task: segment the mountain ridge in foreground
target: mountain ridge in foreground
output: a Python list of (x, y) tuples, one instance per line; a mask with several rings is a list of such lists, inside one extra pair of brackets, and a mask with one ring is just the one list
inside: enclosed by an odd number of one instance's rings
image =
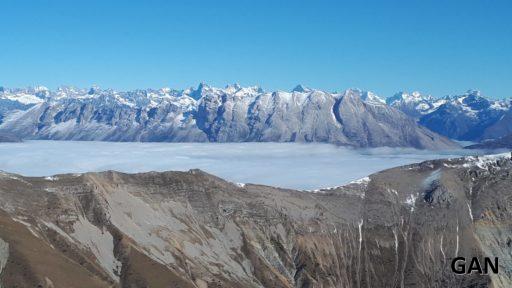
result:
[(373, 93), (351, 88), (342, 93), (331, 93), (299, 86), (291, 92), (266, 92), (258, 87), (244, 87), (233, 85), (221, 89), (202, 84), (195, 89), (177, 90), (168, 89), (119, 92), (108, 89), (104, 90), (95, 87), (90, 89), (62, 88), (54, 92), (42, 87), (28, 89), (4, 89), (0, 94), (0, 131), (11, 133), (23, 139), (171, 142), (318, 142), (357, 147), (410, 147), (435, 150), (457, 148), (457, 144), (444, 137), (417, 124), (415, 120), (387, 104)]
[[(0, 282), (5, 287), (35, 287), (183, 287), (510, 287), (512, 280), (510, 248), (512, 210), (509, 189), (512, 183), (512, 160), (508, 154), (429, 161), (382, 171), (344, 186), (313, 192), (298, 191), (251, 184), (235, 185), (201, 171), (127, 174), (114, 172), (57, 175), (50, 177), (27, 177), (6, 173), (0, 173)], [(473, 257), (499, 257), (500, 273), (485, 275), (472, 274), (456, 275), (450, 270), (451, 259), (456, 256)]]

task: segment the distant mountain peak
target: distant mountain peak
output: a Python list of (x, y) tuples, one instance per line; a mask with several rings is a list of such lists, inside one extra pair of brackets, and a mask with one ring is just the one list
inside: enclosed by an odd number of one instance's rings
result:
[(415, 101), (422, 100), (420, 99), (430, 98), (427, 96), (426, 98), (421, 92), (417, 91), (414, 91), (410, 93), (409, 92), (401, 91), (397, 93), (389, 99), (396, 100)]
[(49, 88), (48, 88), (44, 86), (38, 86), (34, 87), (34, 89), (36, 92), (49, 91)]
[(371, 91), (365, 91), (361, 89), (357, 88), (350, 88), (346, 90), (341, 94), (345, 97), (358, 98), (364, 102), (366, 103), (375, 104), (386, 104), (385, 100), (381, 98), (376, 94)]
[(160, 89), (160, 92), (166, 94), (170, 93), (172, 90), (172, 89), (168, 87), (164, 87)]
[(467, 90), (465, 94), (469, 96), (472, 96), (481, 97), (481, 91), (472, 89), (468, 89), (470, 90)]
[(203, 82), (200, 82), (196, 90), (201, 91), (205, 89), (207, 89), (211, 87), (207, 84)]
[(293, 92), (297, 92), (301, 93), (310, 92), (313, 90), (307, 87), (302, 85), (303, 84), (299, 84), (293, 88), (292, 91)]
[(364, 91), (361, 96), (361, 99), (365, 102), (373, 104), (386, 104), (385, 100), (381, 98), (377, 95), (374, 93), (370, 91)]
[(190, 89), (190, 95), (192, 98), (197, 100), (200, 99), (207, 90), (211, 89), (210, 86), (203, 82), (200, 82), (200, 83), (196, 89)]
[(422, 94), (418, 91), (413, 91), (410, 95), (415, 98), (421, 98), (422, 96)]
[(345, 90), (342, 94), (346, 96), (349, 95), (356, 95), (361, 96), (361, 95), (363, 91), (361, 89), (357, 88), (349, 88)]
[(94, 86), (91, 86), (87, 93), (88, 95), (92, 95), (97, 94), (100, 90), (100, 88), (96, 85), (92, 85)]
[(242, 88), (241, 85), (237, 83), (233, 83), (233, 84), (228, 85), (224, 88), (228, 89), (232, 88), (230, 89), (238, 90)]

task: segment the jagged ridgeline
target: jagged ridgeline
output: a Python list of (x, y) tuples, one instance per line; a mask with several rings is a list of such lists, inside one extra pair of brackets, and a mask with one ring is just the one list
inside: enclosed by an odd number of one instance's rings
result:
[[(512, 264), (510, 250), (512, 223), (512, 204), (510, 190), (512, 183), (512, 162), (509, 154), (431, 161), (387, 170), (340, 187), (312, 192), (295, 191), (256, 185), (236, 185), (200, 171), (130, 174), (114, 172), (58, 175), (44, 178), (32, 178), (6, 173), (0, 174), (0, 283), (5, 287), (312, 287), (512, 287)], [(459, 257), (499, 257), (499, 274), (482, 275), (477, 273), (457, 275), (451, 269), (452, 258)]]
[(453, 139), (469, 141), (480, 141), (500, 138), (512, 133), (512, 110), (511, 99), (494, 99), (483, 97), (479, 91), (470, 90), (461, 95), (448, 96), (441, 98), (437, 98), (427, 95), (422, 95), (418, 92), (408, 93), (401, 92), (386, 100), (389, 105), (398, 109), (410, 116), (418, 120), (419, 124), (441, 134)]
[(321, 142), (358, 147), (413, 147), (423, 149), (442, 149), (458, 147), (455, 143), (417, 124), (414, 119), (387, 104), (373, 93), (354, 89), (339, 93), (330, 93), (298, 86), (290, 92), (266, 92), (258, 87), (242, 87), (235, 85), (220, 89), (201, 84), (197, 89), (177, 90), (166, 89), (123, 92), (93, 88), (86, 90), (71, 88), (61, 88), (54, 92), (42, 87), (27, 89), (1, 89), (0, 94), (0, 132), (9, 133), (25, 139), (131, 141), (200, 142)]

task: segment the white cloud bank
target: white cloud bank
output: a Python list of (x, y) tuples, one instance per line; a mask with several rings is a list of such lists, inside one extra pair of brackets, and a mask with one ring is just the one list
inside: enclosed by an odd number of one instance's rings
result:
[(78, 173), (92, 171), (114, 170), (131, 173), (135, 172), (200, 169), (236, 183), (253, 183), (307, 190), (341, 185), (363, 177), (380, 170), (430, 159), (453, 157), (478, 153), (478, 151), (459, 150), (440, 152), (393, 148), (352, 149), (325, 144), (271, 143), (124, 143), (101, 142), (47, 141), (29, 141), (22, 143), (0, 143), (0, 170), (30, 176), (46, 176), (64, 173)]

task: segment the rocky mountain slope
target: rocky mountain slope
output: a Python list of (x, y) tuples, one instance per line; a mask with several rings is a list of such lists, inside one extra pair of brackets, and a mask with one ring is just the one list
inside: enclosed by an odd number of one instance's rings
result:
[(409, 93), (399, 93), (392, 97), (387, 99), (388, 104), (417, 119), (420, 124), (435, 132), (453, 139), (471, 141), (481, 141), (489, 139), (494, 139), (502, 137), (512, 132), (512, 105), (510, 99), (492, 100), (482, 96), (479, 91), (469, 91), (462, 95), (450, 96), (439, 99), (422, 95), (417, 92)]
[[(61, 88), (54, 92), (41, 88), (29, 90), (2, 90), (0, 97), (11, 104), (0, 113), (0, 131), (10, 132), (24, 139), (89, 140), (117, 141), (220, 142), (322, 142), (359, 147), (412, 147), (424, 149), (440, 149), (453, 148), (458, 146), (447, 139), (420, 126), (412, 119), (401, 112), (385, 104), (383, 100), (372, 93), (353, 89), (340, 93), (330, 93), (298, 86), (290, 92), (266, 92), (257, 87), (242, 87), (234, 85), (221, 89), (202, 84), (196, 89), (189, 89), (181, 91), (168, 89), (119, 92), (94, 88), (87, 90), (72, 88)], [(16, 100), (26, 106), (12, 104)]]
[[(506, 155), (430, 161), (383, 171), (345, 186), (319, 191), (295, 191), (250, 184), (236, 185), (200, 171), (132, 174), (112, 172), (60, 175), (43, 178), (32, 178), (6, 173), (0, 174), (0, 283), (5, 287), (303, 287), (512, 287), (512, 275), (510, 247), (512, 236), (512, 204), (510, 190), (512, 183), (512, 160)], [(472, 274), (456, 275), (450, 270), (451, 259), (457, 256), (474, 257), (499, 257), (500, 273), (485, 275)]]

